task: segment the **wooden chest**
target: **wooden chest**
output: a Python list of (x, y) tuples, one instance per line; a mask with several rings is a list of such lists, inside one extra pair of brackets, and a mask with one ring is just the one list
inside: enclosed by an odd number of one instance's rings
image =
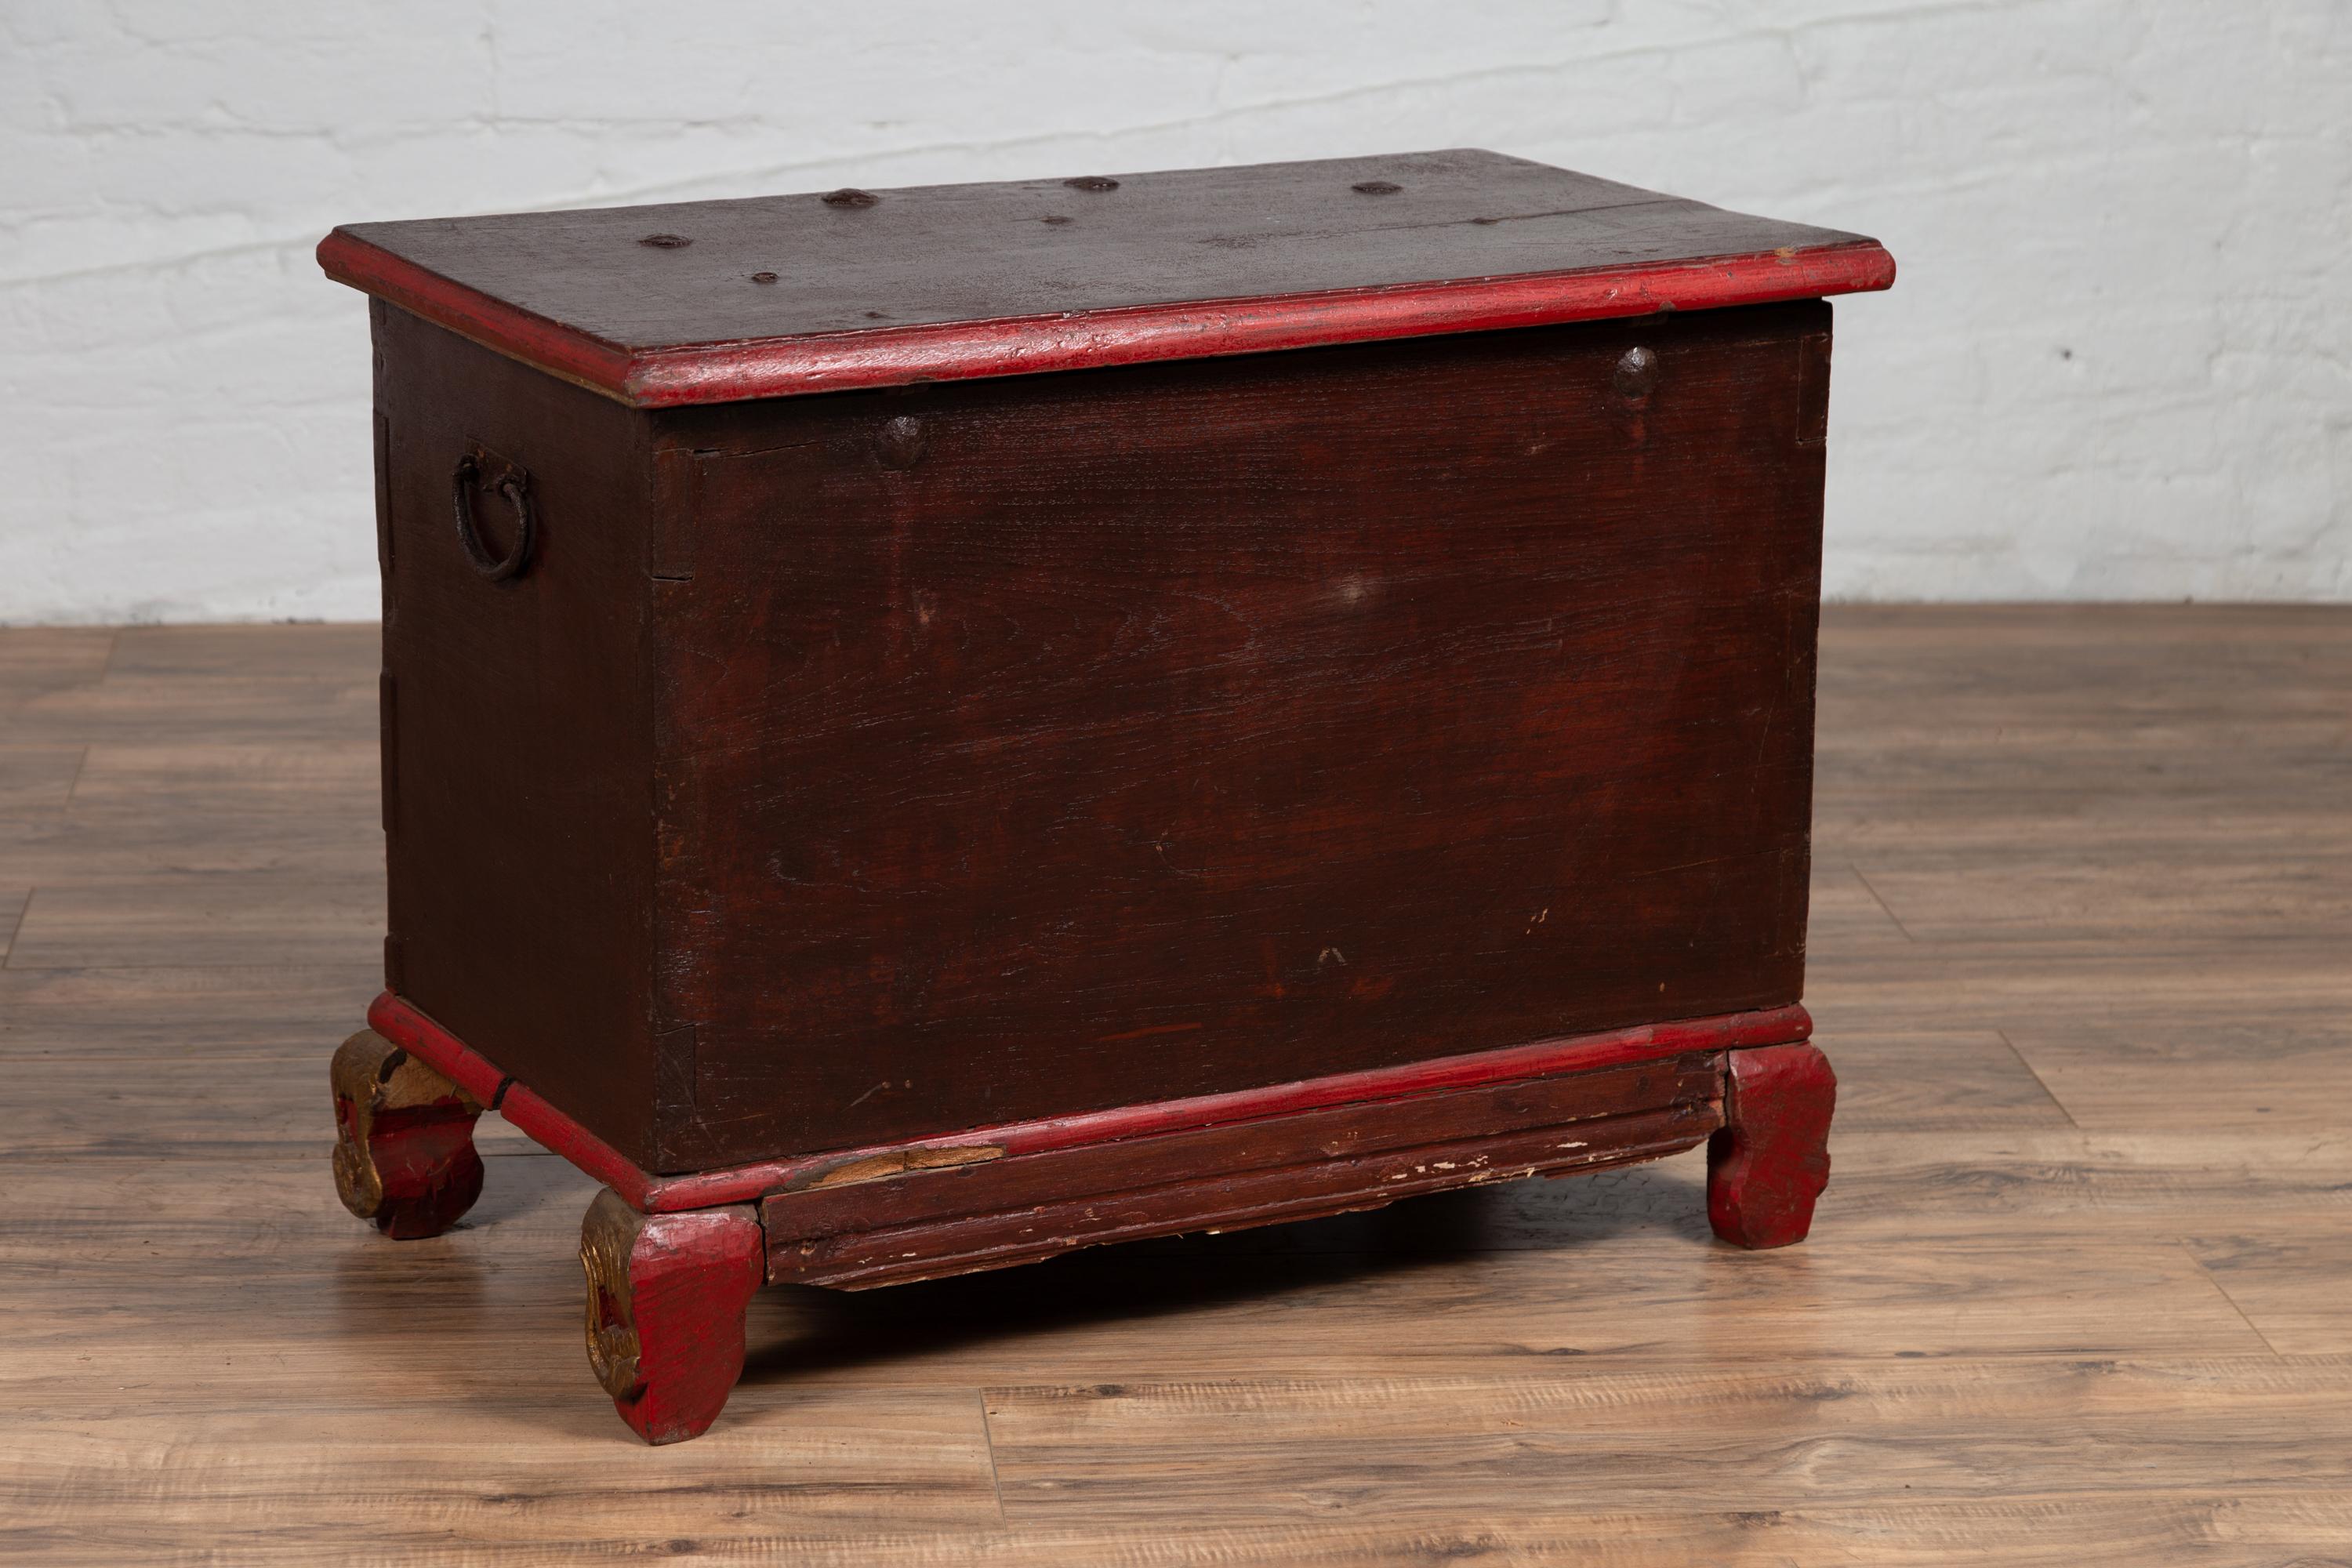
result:
[(349, 226), (319, 247), (327, 273), (373, 295), (377, 505), (384, 594), (383, 801), (391, 881), (385, 993), (335, 1061), (339, 1184), (352, 1207), (396, 1237), (445, 1228), (479, 1190), (471, 1122), (488, 1106), (608, 1184), (585, 1226), (591, 1359), (633, 1426), (657, 1442), (703, 1430), (740, 1366), (742, 1304), (761, 1279), (861, 1287), (1020, 1262), (1094, 1242), (1336, 1212), (1463, 1184), (1595, 1168), (1715, 1141), (1716, 1227), (1748, 1246), (1797, 1240), (1825, 1174), (1831, 1081), (1802, 1011), (1815, 633), (1831, 315), (1822, 295), (1887, 286), (1894, 266), (1874, 241), (1749, 217), (1488, 153), (1455, 152), (1323, 163)]

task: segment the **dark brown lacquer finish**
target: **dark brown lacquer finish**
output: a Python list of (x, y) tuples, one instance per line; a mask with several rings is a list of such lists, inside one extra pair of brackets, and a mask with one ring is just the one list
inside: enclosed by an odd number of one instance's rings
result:
[(1624, 1163), (1712, 1141), (1715, 1226), (1748, 1247), (1799, 1239), (1825, 1173), (1831, 1080), (1800, 1003), (1802, 980), (1831, 294), (1887, 286), (1893, 264), (1873, 240), (1746, 216), (1486, 153), (1289, 164), (338, 229), (320, 249), (329, 272), (374, 293), (379, 542), (384, 580), (383, 789), (391, 892), (386, 992), (335, 1069), (346, 1198), (397, 1235), (451, 1224), (479, 1184), (470, 1119), (488, 1105), (607, 1184), (583, 1233), (597, 1372), (642, 1436), (669, 1442), (707, 1426), (742, 1362), (742, 1302), (761, 1278), (854, 1289), (1013, 1264), (1103, 1242), (1369, 1208), (1422, 1192)]
[[(390, 887), (386, 981), (466, 1038), (494, 1045), (499, 1064), (617, 1142), (649, 1154), (655, 1118), (648, 916), (653, 892), (653, 720), (643, 515), (651, 500), (650, 434), (632, 413), (380, 304), (376, 308), (385, 661), (383, 687), (383, 799)], [(483, 475), (527, 486), (535, 538), (519, 571), (497, 579), (479, 568), (456, 524), (463, 514), (493, 560), (514, 552), (520, 515)]]
[[(661, 764), (659, 1027), (692, 1031), (692, 1076), (656, 1158), (668, 1170), (1343, 1071), (1638, 1022), (1790, 1004), (1801, 992), (1822, 448), (1804, 444), (1809, 357), (1829, 328), (1826, 306), (1806, 305), (693, 412), (664, 418), (659, 440), (689, 447), (693, 514), (654, 594)], [(1628, 395), (1621, 369), (1650, 357), (1655, 382)]]

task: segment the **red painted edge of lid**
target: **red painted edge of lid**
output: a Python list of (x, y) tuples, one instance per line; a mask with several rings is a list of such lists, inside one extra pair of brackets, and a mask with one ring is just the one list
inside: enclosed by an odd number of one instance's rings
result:
[(326, 275), (530, 365), (635, 407), (667, 407), (1245, 353), (1738, 306), (1884, 289), (1895, 280), (1895, 260), (1880, 244), (1867, 240), (1685, 260), (1313, 293), (1145, 305), (1085, 312), (973, 321), (698, 344), (632, 352), (463, 286), (338, 228), (317, 247)]

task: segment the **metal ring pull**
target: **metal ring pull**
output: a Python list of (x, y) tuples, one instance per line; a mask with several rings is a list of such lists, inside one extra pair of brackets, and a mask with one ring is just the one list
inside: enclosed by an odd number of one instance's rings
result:
[[(453, 474), (453, 500), (457, 538), (469, 562), (481, 575), (492, 582), (507, 580), (520, 572), (531, 552), (534, 537), (534, 518), (529, 496), (528, 472), (478, 450), (462, 455)], [(493, 556), (484, 545), (475, 523), (468, 490), (477, 488), (491, 489), (506, 498), (517, 519), (515, 541), (505, 557)], [(496, 477), (486, 477), (485, 468), (495, 466)]]

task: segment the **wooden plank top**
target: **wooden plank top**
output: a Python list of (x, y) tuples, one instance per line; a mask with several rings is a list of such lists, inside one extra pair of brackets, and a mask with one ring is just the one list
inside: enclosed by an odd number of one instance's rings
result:
[(1251, 166), (343, 226), (318, 251), (327, 274), (532, 365), (635, 406), (667, 406), (1314, 346), (1809, 298), (1890, 286), (1895, 263), (1874, 239), (1744, 215), (1490, 152), (1457, 151)]

